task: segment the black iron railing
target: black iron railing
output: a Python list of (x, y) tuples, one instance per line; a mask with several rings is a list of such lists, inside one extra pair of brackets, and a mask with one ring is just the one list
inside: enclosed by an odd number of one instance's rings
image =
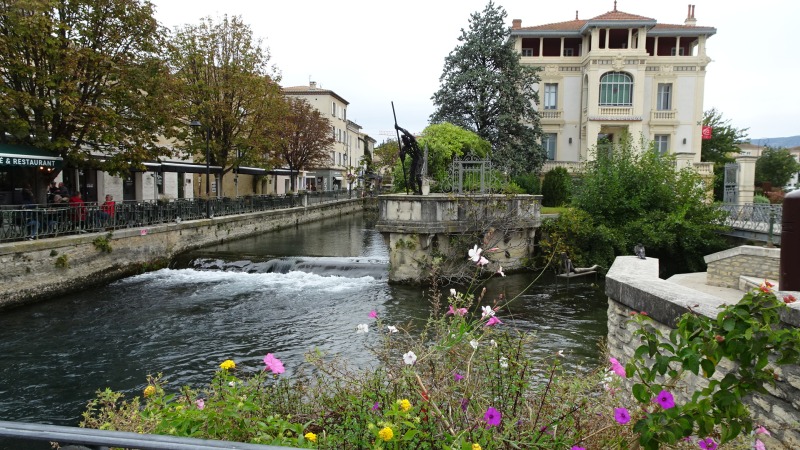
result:
[(274, 196), (250, 196), (234, 198), (190, 199), (180, 199), (163, 202), (118, 202), (112, 207), (98, 203), (46, 205), (10, 206), (0, 207), (0, 242), (4, 242), (50, 238), (71, 234), (111, 231), (124, 228), (140, 227), (168, 223), (179, 223), (183, 221), (205, 219), (209, 213), (211, 217), (226, 216), (313, 205), (364, 196), (362, 191), (341, 191), (310, 192), (298, 195)]

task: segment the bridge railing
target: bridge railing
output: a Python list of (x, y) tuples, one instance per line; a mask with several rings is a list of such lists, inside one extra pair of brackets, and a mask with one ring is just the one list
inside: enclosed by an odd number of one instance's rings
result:
[(733, 228), (758, 232), (768, 233), (772, 232), (776, 233), (780, 233), (780, 225), (782, 221), (782, 205), (776, 204), (748, 204), (744, 205), (732, 204), (723, 204), (719, 207), (728, 213), (726, 224)]

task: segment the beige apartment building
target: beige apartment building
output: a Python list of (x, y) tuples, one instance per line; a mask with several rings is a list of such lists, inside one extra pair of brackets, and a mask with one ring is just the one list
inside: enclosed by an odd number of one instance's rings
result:
[(705, 75), (710, 59), (706, 52), (706, 40), (717, 32), (715, 28), (697, 25), (693, 5), (689, 5), (687, 16), (683, 24), (658, 23), (656, 19), (618, 11), (615, 2), (613, 10), (589, 19), (581, 19), (576, 11), (574, 20), (527, 27), (518, 19), (513, 20), (511, 34), (523, 64), (541, 67), (541, 82), (538, 87), (540, 102), (537, 106), (544, 134), (542, 143), (548, 153), (544, 171), (558, 164), (577, 171), (579, 162), (593, 159), (592, 149), (606, 142), (617, 143), (626, 134), (636, 141), (644, 139), (662, 153), (676, 155), (680, 166), (694, 165), (703, 173), (712, 171), (710, 165), (700, 162)]
[[(284, 87), (283, 91), (286, 96), (304, 99), (320, 112), (331, 122), (331, 131), (335, 141), (330, 151), (330, 160), (325, 166), (309, 168), (301, 173), (299, 185), (302, 189), (322, 191), (356, 188), (363, 185), (364, 166), (361, 161), (366, 151), (371, 155), (374, 149), (375, 140), (361, 131), (362, 127), (354, 122), (347, 119), (347, 109), (349, 102), (332, 90), (325, 89), (318, 87), (316, 82), (310, 82), (309, 86)], [(348, 181), (348, 174), (352, 174), (355, 178), (351, 177), (352, 183)]]

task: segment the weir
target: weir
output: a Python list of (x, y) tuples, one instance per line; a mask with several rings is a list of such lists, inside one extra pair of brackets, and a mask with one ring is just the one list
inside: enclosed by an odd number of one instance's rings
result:
[[(507, 195), (491, 194), (469, 195), (441, 194), (419, 195), (394, 194), (378, 196), (379, 216), (376, 229), (381, 232), (389, 248), (389, 281), (394, 282), (419, 282), (430, 277), (438, 260), (466, 261), (468, 248), (478, 245), (485, 250), (483, 254), (491, 261), (490, 271), (500, 267), (512, 271), (522, 267), (527, 259), (533, 255), (535, 231), (541, 224), (540, 214), (541, 196), (529, 195)], [(458, 276), (465, 270), (464, 263), (440, 267), (443, 276)]]

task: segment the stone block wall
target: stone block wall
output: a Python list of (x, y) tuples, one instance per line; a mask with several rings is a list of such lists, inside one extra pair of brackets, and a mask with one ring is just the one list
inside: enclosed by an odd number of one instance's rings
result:
[[(0, 244), (0, 309), (81, 290), (88, 285), (99, 284), (146, 270), (159, 262), (166, 262), (179, 253), (204, 246), (244, 237), (361, 210), (364, 200), (355, 199), (332, 203), (191, 221), (117, 230), (110, 234), (98, 233), (65, 236), (47, 239)], [(111, 252), (105, 252), (95, 241), (99, 239), (107, 239)]]
[(708, 285), (726, 287), (736, 289), (739, 285), (739, 276), (746, 276), (775, 280), (779, 280), (780, 249), (751, 246), (742, 246), (705, 256), (705, 261), (707, 265), (707, 281)]
[[(617, 258), (606, 276), (606, 293), (609, 298), (608, 321), (608, 347), (611, 355), (624, 363), (632, 358), (639, 343), (634, 335), (636, 324), (629, 320), (632, 313), (645, 312), (653, 319), (652, 326), (664, 335), (668, 334), (681, 315), (691, 310), (711, 318), (716, 317), (723, 300), (712, 295), (704, 293), (658, 278), (658, 260), (651, 258), (644, 260), (631, 256)], [(776, 379), (774, 385), (767, 387), (769, 395), (756, 394), (746, 401), (755, 421), (768, 428), (774, 437), (765, 441), (767, 448), (800, 448), (800, 367), (796, 365), (775, 367)], [(674, 392), (677, 401), (682, 401), (705, 382), (704, 378), (691, 375), (683, 379), (682, 389)], [(782, 317), (786, 326), (800, 327), (800, 302), (790, 305), (791, 311)], [(730, 361), (721, 361), (714, 378), (719, 379), (735, 367)]]

